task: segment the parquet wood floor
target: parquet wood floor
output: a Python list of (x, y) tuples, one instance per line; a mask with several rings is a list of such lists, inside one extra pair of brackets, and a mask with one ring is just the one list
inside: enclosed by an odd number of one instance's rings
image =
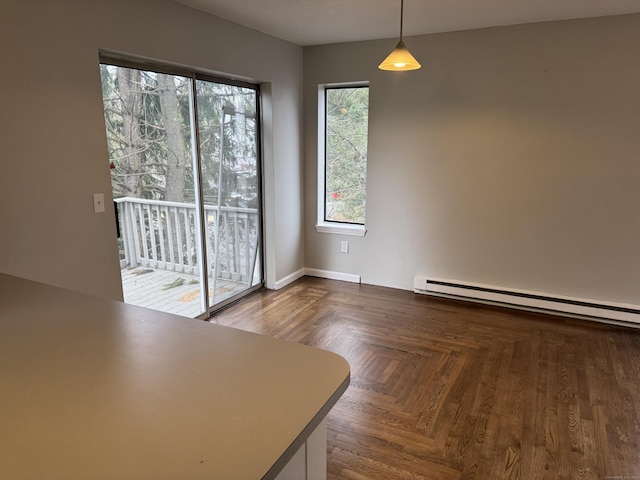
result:
[(431, 480), (476, 479), (640, 479), (640, 330), (631, 329), (416, 295), (412, 292), (305, 277), (277, 292), (264, 290), (214, 316), (215, 322), (333, 351), (345, 357), (351, 365), (351, 386), (328, 416), (328, 479), (427, 479)]

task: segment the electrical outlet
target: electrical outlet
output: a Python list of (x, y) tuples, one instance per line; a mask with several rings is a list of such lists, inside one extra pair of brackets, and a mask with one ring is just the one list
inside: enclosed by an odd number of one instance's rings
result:
[(349, 251), (349, 242), (347, 241), (341, 241), (341, 252), (344, 253), (348, 253)]
[(104, 195), (103, 193), (95, 193), (93, 195), (94, 213), (105, 213)]

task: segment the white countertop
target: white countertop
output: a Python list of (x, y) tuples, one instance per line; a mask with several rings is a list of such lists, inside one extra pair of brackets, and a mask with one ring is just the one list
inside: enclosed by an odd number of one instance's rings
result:
[(0, 479), (70, 480), (127, 479), (221, 479), (230, 480), (274, 478), (347, 388), (350, 368), (344, 358), (332, 353), (239, 330), (123, 304), (0, 274)]

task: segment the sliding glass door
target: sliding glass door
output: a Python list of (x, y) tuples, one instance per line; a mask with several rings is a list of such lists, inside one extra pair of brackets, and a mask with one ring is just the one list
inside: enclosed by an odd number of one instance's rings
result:
[(208, 256), (212, 261), (209, 267), (209, 291), (210, 303), (214, 304), (225, 296), (223, 292), (231, 292), (239, 285), (255, 286), (262, 283), (262, 271), (259, 253), (260, 237), (260, 190), (258, 162), (258, 127), (257, 94), (256, 89), (219, 83), (198, 79), (196, 83), (198, 120), (198, 142), (202, 168), (202, 190), (205, 213), (205, 224)]
[(207, 316), (216, 308), (236, 299), (262, 285), (261, 250), (261, 232), (258, 87), (254, 85), (228, 82), (202, 76), (135, 68), (125, 63), (102, 58), (101, 69), (105, 118), (113, 194), (118, 216), (118, 242), (125, 302), (191, 317)]

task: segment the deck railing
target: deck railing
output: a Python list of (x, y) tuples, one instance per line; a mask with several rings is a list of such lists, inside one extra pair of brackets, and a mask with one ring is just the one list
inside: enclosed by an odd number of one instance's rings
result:
[[(145, 267), (197, 274), (199, 270), (197, 239), (196, 206), (191, 204), (124, 197), (115, 200), (119, 219), (121, 268)], [(257, 243), (259, 231), (259, 218), (257, 209), (234, 207), (221, 207), (205, 205), (205, 224), (208, 273), (216, 278), (251, 283), (253, 278), (257, 255)]]

